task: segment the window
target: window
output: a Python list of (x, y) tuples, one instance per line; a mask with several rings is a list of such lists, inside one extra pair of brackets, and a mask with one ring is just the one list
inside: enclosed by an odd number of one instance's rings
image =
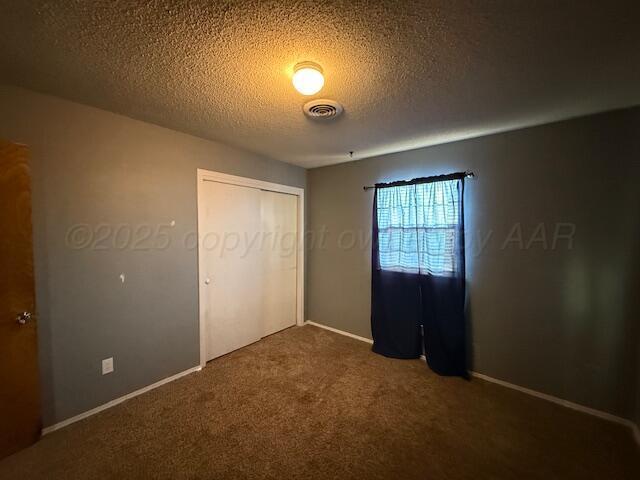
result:
[(462, 187), (460, 180), (447, 180), (441, 181), (379, 188), (377, 192), (377, 209), (379, 256), (380, 268), (384, 270), (441, 276), (453, 276), (459, 267), (457, 251), (460, 237), (460, 197), (458, 189)]

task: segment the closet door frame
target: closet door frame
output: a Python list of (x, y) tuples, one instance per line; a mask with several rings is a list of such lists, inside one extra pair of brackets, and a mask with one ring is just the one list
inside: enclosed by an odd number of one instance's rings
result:
[[(305, 260), (304, 237), (304, 188), (295, 187), (269, 182), (202, 169), (197, 169), (197, 200), (198, 222), (198, 239), (203, 235), (204, 215), (204, 208), (201, 208), (205, 201), (203, 183), (209, 181), (234, 185), (293, 195), (297, 197), (297, 241), (296, 284), (296, 326), (304, 326), (304, 270)], [(205, 309), (204, 302), (206, 285), (205, 271), (201, 249), (202, 243), (198, 241), (198, 267), (199, 321), (200, 367), (206, 366), (206, 351), (205, 320), (204, 313)]]

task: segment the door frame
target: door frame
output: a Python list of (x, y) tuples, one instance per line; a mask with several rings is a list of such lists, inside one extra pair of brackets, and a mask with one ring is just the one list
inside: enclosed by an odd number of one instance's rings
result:
[(202, 187), (203, 181), (209, 181), (264, 190), (297, 196), (297, 222), (296, 297), (296, 325), (301, 327), (304, 323), (304, 302), (305, 294), (304, 269), (305, 263), (304, 228), (305, 224), (304, 213), (304, 188), (285, 185), (198, 168), (197, 173), (197, 210), (198, 265), (199, 323), (200, 365), (203, 368), (206, 364), (206, 345), (204, 331), (205, 326), (204, 309), (205, 279), (204, 273), (203, 258), (201, 251), (200, 233), (204, 222), (204, 209), (200, 207), (204, 204), (204, 193)]

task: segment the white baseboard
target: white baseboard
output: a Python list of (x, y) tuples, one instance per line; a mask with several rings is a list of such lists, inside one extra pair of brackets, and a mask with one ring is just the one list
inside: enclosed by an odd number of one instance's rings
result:
[[(560, 405), (583, 413), (598, 417), (605, 420), (623, 425), (631, 429), (634, 435), (636, 442), (640, 447), (640, 427), (630, 420), (619, 417), (612, 414), (581, 405), (550, 395), (517, 385), (476, 372), (470, 372), (473, 377), (478, 378), (493, 383)], [(310, 321), (306, 321), (305, 324), (312, 325), (371, 344), (373, 340), (347, 332)], [(423, 354), (420, 360), (426, 360)]]
[(471, 376), (496, 384), (548, 401), (583, 413), (598, 417), (605, 420), (624, 425), (630, 428), (635, 427), (635, 424), (630, 420), (605, 412), (578, 404), (547, 394), (501, 380), (476, 372), (471, 372)]
[(46, 427), (42, 430), (42, 435), (46, 435), (69, 425), (98, 413), (121, 403), (127, 400), (147, 392), (182, 377), (202, 369), (203, 368), (199, 365), (159, 381), (101, 405), (92, 409), (72, 417), (50, 426)]
[(349, 337), (361, 341), (371, 344), (373, 344), (373, 340), (347, 332), (331, 327), (307, 320), (305, 324), (311, 325)]

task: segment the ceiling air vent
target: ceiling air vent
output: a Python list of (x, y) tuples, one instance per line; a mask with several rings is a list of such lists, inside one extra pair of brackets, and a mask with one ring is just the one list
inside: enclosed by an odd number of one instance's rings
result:
[(317, 99), (306, 103), (303, 107), (304, 114), (313, 119), (330, 119), (339, 116), (343, 111), (343, 107), (338, 103), (332, 100), (324, 99)]

